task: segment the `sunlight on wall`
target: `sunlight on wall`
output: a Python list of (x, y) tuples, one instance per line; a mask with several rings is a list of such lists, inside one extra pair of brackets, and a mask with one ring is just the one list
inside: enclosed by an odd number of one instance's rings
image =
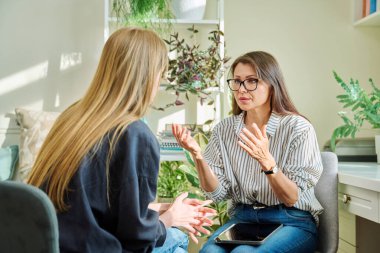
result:
[(48, 61), (45, 61), (41, 63), (27, 69), (20, 71), (17, 73), (8, 76), (4, 78), (0, 79), (0, 95), (3, 95), (12, 91), (16, 90), (33, 82), (47, 77), (48, 69)]
[(60, 94), (58, 93), (56, 93), (54, 107), (58, 108), (60, 105)]
[(80, 52), (71, 52), (73, 53), (61, 54), (60, 61), (60, 69), (61, 71), (65, 71), (66, 70), (82, 63), (82, 53)]
[(166, 124), (179, 123), (183, 124), (184, 122), (185, 124), (185, 118), (186, 114), (185, 110), (181, 110), (161, 118), (158, 121), (158, 126), (157, 128), (158, 132), (164, 130)]

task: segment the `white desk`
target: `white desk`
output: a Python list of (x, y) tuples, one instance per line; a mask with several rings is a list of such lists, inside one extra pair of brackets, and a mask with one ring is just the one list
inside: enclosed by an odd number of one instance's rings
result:
[(339, 182), (339, 203), (340, 207), (349, 212), (375, 222), (380, 223), (380, 169), (380, 165), (376, 163), (365, 163), (341, 162), (338, 166), (339, 174), (338, 172)]
[(362, 253), (379, 252), (380, 244), (380, 237), (379, 233), (380, 229), (380, 164), (375, 163), (351, 162), (340, 162), (338, 165), (339, 189), (339, 238), (340, 236), (338, 252), (351, 252)]
[(339, 174), (339, 181), (340, 183), (354, 186), (378, 192), (380, 192), (380, 164), (374, 163), (367, 163), (361, 162), (357, 163), (351, 162), (340, 162), (338, 166)]

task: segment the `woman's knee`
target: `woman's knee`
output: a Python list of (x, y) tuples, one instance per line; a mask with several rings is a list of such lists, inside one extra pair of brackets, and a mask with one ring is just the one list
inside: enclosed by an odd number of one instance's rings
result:
[(182, 246), (186, 246), (186, 249), (189, 241), (188, 235), (181, 231), (180, 229), (176, 228), (169, 228), (167, 231), (167, 235), (169, 235), (173, 241), (177, 242), (183, 249), (184, 247)]
[(212, 241), (208, 241), (201, 249), (199, 252), (202, 253), (223, 253), (230, 252), (231, 248), (229, 247), (223, 247), (217, 244)]
[(203, 246), (199, 252), (200, 253), (209, 253), (220, 252), (217, 250), (220, 250), (220, 247), (216, 245), (212, 244), (207, 244)]

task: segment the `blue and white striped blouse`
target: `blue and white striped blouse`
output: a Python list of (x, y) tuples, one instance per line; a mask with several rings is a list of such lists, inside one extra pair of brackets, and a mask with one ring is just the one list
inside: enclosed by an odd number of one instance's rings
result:
[[(238, 203), (251, 204), (257, 201), (266, 205), (276, 205), (281, 203), (273, 191), (265, 174), (261, 172), (261, 168), (260, 164), (238, 145), (239, 134), (245, 126), (244, 122), (245, 112), (240, 113), (242, 114), (229, 117), (225, 119), (215, 126), (212, 135), (204, 153), (204, 157), (210, 167), (214, 171), (220, 183), (214, 192), (206, 192), (207, 196), (215, 201), (228, 199), (232, 200), (232, 209)], [(294, 206), (302, 210), (309, 211), (318, 223), (318, 215), (324, 210), (314, 195), (314, 187), (319, 179), (323, 169), (320, 153), (315, 132), (311, 124), (303, 117), (296, 115), (292, 115), (282, 116), (272, 113), (267, 124), (267, 134), (269, 141), (269, 146), (270, 152), (274, 158), (279, 169), (290, 179), (295, 182), (298, 188), (298, 200)]]

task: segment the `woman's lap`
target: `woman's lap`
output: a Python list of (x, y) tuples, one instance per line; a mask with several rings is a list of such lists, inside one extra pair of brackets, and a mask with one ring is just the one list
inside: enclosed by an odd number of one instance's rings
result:
[[(300, 211), (293, 208), (286, 208), (285, 206), (271, 207), (263, 209), (254, 209), (246, 205), (237, 207), (231, 219), (223, 226), (216, 231), (210, 238), (203, 247), (201, 251), (203, 253), (234, 252), (232, 253), (255, 252), (314, 252), (316, 246), (317, 232), (313, 217), (306, 212)], [(259, 246), (242, 245), (236, 246), (224, 245), (216, 244), (214, 241), (215, 237), (221, 233), (226, 227), (238, 222), (267, 223), (282, 223), (284, 226), (274, 234), (263, 244)]]
[(153, 253), (182, 253), (187, 252), (188, 246), (188, 237), (185, 233), (180, 230), (176, 228), (168, 228), (166, 238), (164, 244), (160, 247), (158, 247), (154, 248)]

